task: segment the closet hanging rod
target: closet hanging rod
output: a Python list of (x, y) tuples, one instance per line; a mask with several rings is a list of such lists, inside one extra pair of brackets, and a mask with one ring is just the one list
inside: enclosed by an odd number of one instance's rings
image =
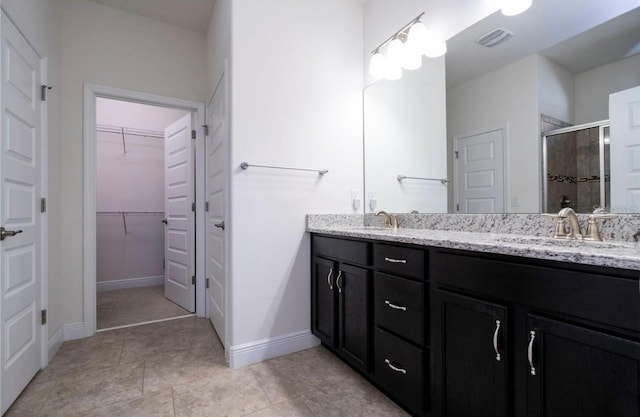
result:
[(446, 178), (436, 178), (416, 177), (402, 175), (398, 175), (397, 178), (398, 181), (401, 182), (405, 179), (411, 179), (429, 181), (437, 181), (442, 183), (440, 184), (446, 185), (450, 180)]
[(278, 166), (264, 165), (250, 164), (246, 162), (242, 162), (240, 165), (241, 168), (245, 170), (251, 167), (255, 167), (273, 169), (290, 170), (299, 171), (316, 172), (321, 176), (329, 172), (327, 169), (310, 169), (304, 168), (286, 167)]
[(111, 133), (132, 136), (146, 137), (153, 138), (164, 139), (164, 132), (146, 129), (132, 128), (119, 126), (96, 124), (96, 131), (106, 133)]

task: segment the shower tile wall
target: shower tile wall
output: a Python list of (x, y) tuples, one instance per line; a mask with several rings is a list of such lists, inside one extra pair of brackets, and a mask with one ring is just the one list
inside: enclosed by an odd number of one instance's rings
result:
[(596, 127), (579, 131), (576, 133), (577, 146), (577, 174), (578, 178), (577, 187), (577, 202), (576, 211), (584, 213), (592, 212), (595, 208), (600, 206), (600, 171), (599, 148), (599, 129)]

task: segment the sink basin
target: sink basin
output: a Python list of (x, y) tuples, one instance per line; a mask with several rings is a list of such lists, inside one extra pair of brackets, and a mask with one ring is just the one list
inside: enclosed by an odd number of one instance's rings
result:
[(513, 243), (527, 245), (533, 245), (555, 247), (569, 247), (582, 248), (587, 247), (608, 249), (625, 248), (633, 247), (631, 244), (623, 243), (618, 243), (598, 241), (578, 240), (569, 240), (555, 239), (546, 237), (528, 236), (501, 236), (496, 238), (497, 241), (508, 243)]

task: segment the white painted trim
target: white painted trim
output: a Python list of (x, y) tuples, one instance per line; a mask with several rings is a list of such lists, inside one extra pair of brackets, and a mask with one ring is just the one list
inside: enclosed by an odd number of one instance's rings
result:
[[(41, 239), (40, 245), (41, 265), (41, 309), (44, 310), (49, 314), (48, 299), (49, 283), (48, 270), (49, 265), (48, 258), (48, 234), (49, 220), (48, 210), (44, 213), (40, 213)], [(40, 152), (41, 150), (40, 196), (36, 198), (48, 198), (48, 171), (49, 167), (48, 160), (48, 101), (41, 101), (41, 137)], [(50, 346), (48, 342), (49, 336), (49, 327), (48, 323), (41, 326), (41, 367), (45, 368), (48, 364), (50, 357)], [(48, 61), (46, 57), (41, 59), (41, 83), (48, 86)]]
[(48, 359), (49, 361), (54, 357), (58, 350), (62, 345), (64, 341), (64, 326), (61, 325), (55, 332), (52, 337), (48, 341), (48, 346), (47, 350), (48, 354)]
[(229, 366), (232, 368), (237, 368), (259, 362), (276, 357), (289, 354), (318, 346), (320, 343), (319, 339), (312, 335), (309, 329), (285, 335), (229, 347), (228, 354)]
[[(84, 125), (83, 204), (83, 280), (84, 284), (83, 303), (84, 337), (92, 336), (96, 331), (96, 264), (96, 164), (97, 160), (96, 149), (96, 98), (100, 97), (184, 110), (195, 114), (197, 136), (196, 147), (197, 151), (196, 164), (196, 201), (201, 202), (196, 205), (196, 230), (204, 230), (204, 203), (205, 199), (204, 178), (204, 135), (202, 126), (205, 122), (204, 115), (204, 103), (197, 102), (88, 83), (84, 83)], [(205, 259), (204, 255), (205, 233), (196, 233), (196, 316), (205, 317)]]
[(64, 341), (79, 339), (86, 337), (87, 330), (86, 329), (85, 323), (81, 322), (76, 323), (70, 323), (63, 326), (63, 336)]
[(152, 276), (148, 277), (140, 277), (116, 280), (104, 281), (97, 282), (97, 292), (105, 291), (109, 291), (121, 289), (144, 287), (153, 286), (163, 285), (164, 281), (164, 276)]

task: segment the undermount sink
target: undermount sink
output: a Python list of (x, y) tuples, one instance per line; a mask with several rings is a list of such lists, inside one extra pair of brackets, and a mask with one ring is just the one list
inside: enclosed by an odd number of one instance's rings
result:
[(534, 245), (554, 247), (588, 247), (609, 249), (624, 248), (630, 247), (633, 245), (626, 243), (618, 243), (598, 241), (580, 240), (569, 240), (555, 239), (547, 237), (529, 236), (501, 236), (496, 238), (496, 240), (501, 242), (528, 245)]

